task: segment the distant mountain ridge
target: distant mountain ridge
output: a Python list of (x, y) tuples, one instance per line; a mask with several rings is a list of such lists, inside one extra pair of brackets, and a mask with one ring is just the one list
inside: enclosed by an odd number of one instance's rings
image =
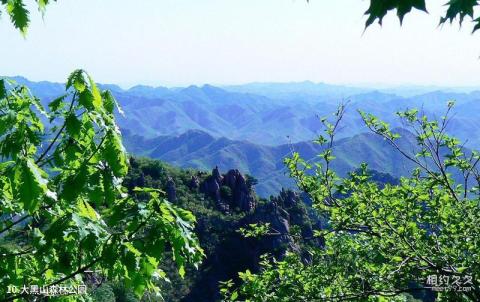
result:
[[(475, 148), (480, 147), (480, 130), (480, 121), (477, 117), (480, 107), (480, 91), (474, 91), (467, 93), (455, 92), (433, 91), (406, 98), (380, 90), (307, 82), (298, 83), (259, 83), (220, 87), (209, 85), (174, 88), (144, 86), (140, 85), (125, 90), (115, 85), (99, 85), (103, 88), (111, 89), (125, 111), (125, 116), (118, 116), (118, 121), (121, 127), (139, 135), (149, 138), (168, 135), (178, 135), (193, 129), (204, 131), (217, 138), (224, 137), (232, 140), (249, 141), (253, 143), (273, 146), (311, 140), (321, 132), (320, 117), (330, 116), (340, 102), (349, 102), (340, 137), (349, 137), (367, 131), (356, 110), (362, 110), (376, 115), (396, 127), (402, 127), (394, 113), (407, 108), (422, 108), (430, 116), (442, 117), (448, 100), (456, 99), (458, 104), (454, 110), (455, 119), (451, 122), (449, 132), (463, 140), (468, 140), (468, 147)], [(64, 92), (64, 84), (45, 82), (31, 82), (24, 78), (16, 77), (19, 83), (27, 84), (35, 94), (41, 97), (45, 103)]]
[[(403, 127), (395, 113), (408, 108), (419, 108), (429, 116), (439, 118), (444, 114), (447, 101), (454, 99), (458, 101), (452, 113), (454, 118), (449, 125), (448, 132), (467, 142), (466, 147), (472, 149), (480, 149), (480, 120), (478, 116), (480, 109), (480, 91), (473, 91), (468, 93), (456, 92), (434, 91), (407, 98), (391, 93), (307, 82), (299, 83), (261, 83), (222, 88), (210, 85), (176, 88), (137, 86), (125, 90), (116, 85), (100, 84), (101, 88), (109, 88), (117, 98), (125, 113), (116, 117), (125, 135), (125, 143), (129, 152), (161, 159), (179, 166), (210, 170), (217, 165), (224, 170), (235, 168), (259, 178), (258, 193), (263, 196), (277, 191), (283, 186), (292, 187), (292, 181), (286, 174), (282, 159), (296, 149), (307, 159), (313, 159), (322, 149), (310, 142), (322, 131), (320, 117), (331, 116), (341, 101), (349, 101), (337, 138), (336, 148), (337, 156), (335, 167), (341, 174), (356, 168), (363, 161), (370, 164), (371, 168), (398, 177), (406, 174), (410, 166), (397, 155), (386, 142), (368, 133), (357, 111), (362, 110), (375, 115), (396, 127)], [(21, 77), (15, 77), (16, 82), (27, 85), (35, 95), (40, 97), (44, 105), (65, 92), (64, 84), (45, 82), (31, 82)], [(357, 93), (346, 99), (338, 98), (342, 94)], [(282, 94), (284, 98), (273, 98), (274, 94)], [(408, 133), (406, 143), (413, 139)]]
[(222, 86), (222, 88), (229, 91), (256, 94), (275, 99), (289, 99), (289, 100), (301, 97), (303, 100), (308, 99), (312, 101), (320, 97), (348, 98), (353, 95), (372, 91), (374, 89), (368, 88), (362, 88), (339, 85), (334, 85), (323, 83), (315, 83), (311, 81), (304, 81), (302, 82), (278, 83), (249, 83), (241, 85)]
[(257, 94), (272, 98), (290, 99), (296, 95), (311, 96), (333, 96), (343, 98), (358, 94), (376, 91), (386, 94), (394, 94), (400, 97), (407, 98), (432, 92), (441, 91), (451, 93), (469, 93), (480, 90), (480, 87), (443, 87), (439, 86), (403, 85), (394, 86), (388, 85), (338, 85), (323, 83), (321, 82), (317, 83), (310, 81), (305, 81), (301, 82), (272, 83), (264, 82), (260, 82), (248, 83), (240, 85), (233, 85), (221, 86), (224, 90)]

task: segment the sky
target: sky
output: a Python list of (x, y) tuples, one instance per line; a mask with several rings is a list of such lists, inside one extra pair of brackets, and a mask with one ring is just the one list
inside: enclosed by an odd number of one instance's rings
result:
[(364, 32), (365, 12), (370, 2), (366, 0), (311, 0), (308, 4), (303, 0), (144, 0), (137, 1), (115, 0), (61, 0), (49, 6), (43, 19), (32, 3), (32, 23), (26, 38), (14, 29), (3, 13), (0, 22), (0, 75), (21, 75), (35, 81), (44, 80), (63, 82), (75, 68), (85, 68), (97, 82), (118, 84), (127, 87), (137, 84), (172, 86), (200, 85), (207, 83), (220, 85), (253, 82), (285, 82), (306, 80), (336, 84), (361, 85), (393, 85), (480, 86), (480, 33), (472, 35), (469, 21), (460, 29), (458, 25), (438, 27), (439, 16), (446, 10), (441, 4), (447, 1), (427, 0), (429, 14), (418, 12), (407, 15), (402, 28), (392, 11), (386, 18), (382, 27), (374, 24)]

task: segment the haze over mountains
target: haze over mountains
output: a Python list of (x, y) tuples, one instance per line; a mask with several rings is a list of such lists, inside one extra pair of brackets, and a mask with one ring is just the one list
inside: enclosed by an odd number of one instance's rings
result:
[[(408, 97), (386, 92), (394, 89), (380, 90), (306, 82), (298, 83), (257, 83), (219, 88), (209, 85), (180, 88), (153, 87), (139, 85), (126, 90), (114, 85), (101, 85), (114, 92), (126, 114), (125, 118), (119, 117), (120, 126), (147, 137), (153, 137), (160, 135), (180, 134), (191, 129), (202, 130), (214, 136), (242, 140), (271, 145), (310, 140), (318, 134), (321, 128), (318, 117), (329, 116), (336, 108), (339, 102), (349, 102), (342, 136), (350, 136), (366, 131), (357, 113), (358, 109), (375, 114), (396, 126), (401, 126), (395, 115), (396, 111), (414, 107), (423, 109), (429, 115), (440, 117), (445, 112), (447, 100), (457, 100), (457, 105), (454, 110), (455, 118), (450, 128), (452, 133), (462, 139), (468, 139), (471, 146), (478, 146), (480, 142), (480, 134), (472, 133), (472, 129), (477, 129), (480, 123), (475, 114), (480, 105), (480, 91), (465, 92), (453, 92), (452, 87)], [(62, 94), (64, 90), (63, 84), (47, 82), (32, 82), (20, 77), (16, 77), (17, 82), (27, 84), (35, 93), (46, 100)], [(397, 93), (409, 94), (413, 91), (428, 91), (428, 87), (396, 88)]]
[[(266, 197), (277, 192), (283, 187), (294, 187), (294, 183), (288, 174), (283, 161), (285, 157), (291, 156), (293, 151), (299, 152), (306, 161), (313, 162), (319, 159), (317, 155), (322, 152), (323, 148), (317, 144), (309, 141), (275, 146), (268, 146), (245, 141), (232, 140), (225, 138), (216, 138), (201, 130), (190, 130), (178, 136), (160, 136), (150, 140), (138, 135), (131, 135), (128, 130), (123, 132), (126, 149), (135, 154), (163, 160), (179, 167), (209, 170), (217, 165), (222, 172), (234, 167), (245, 173), (255, 176), (258, 180), (255, 191), (261, 196)], [(343, 176), (359, 167), (360, 163), (367, 162), (371, 169), (388, 173), (396, 177), (407, 175), (413, 166), (409, 163), (384, 140), (378, 136), (370, 133), (362, 133), (349, 138), (338, 139), (334, 147), (337, 158), (333, 163), (332, 168)], [(413, 135), (398, 128), (403, 137), (398, 144), (408, 150), (415, 144)]]
[[(439, 118), (445, 113), (447, 101), (455, 100), (454, 117), (449, 126), (449, 133), (467, 142), (466, 146), (475, 149), (480, 147), (480, 119), (476, 116), (480, 110), (480, 91), (463, 92), (452, 89), (430, 91), (425, 87), (408, 87), (378, 90), (308, 82), (294, 83), (255, 83), (243, 85), (217, 87), (210, 85), (175, 88), (136, 86), (126, 90), (114, 85), (100, 85), (113, 91), (125, 113), (124, 117), (118, 114), (118, 122), (124, 133), (127, 150), (133, 153), (158, 158), (182, 167), (193, 167), (208, 170), (217, 165), (222, 169), (236, 168), (259, 179), (257, 190), (261, 195), (267, 195), (276, 191), (282, 186), (292, 186), (291, 180), (284, 173), (283, 158), (291, 153), (291, 149), (299, 151), (307, 159), (313, 159), (320, 150), (318, 146), (310, 143), (322, 130), (319, 117), (331, 116), (340, 102), (349, 102), (336, 145), (337, 161), (335, 167), (341, 174), (353, 169), (363, 161), (367, 161), (371, 168), (397, 176), (404, 175), (409, 168), (384, 141), (366, 132), (357, 110), (371, 113), (390, 123), (394, 127), (403, 127), (394, 113), (409, 108), (418, 108), (430, 116)], [(24, 78), (16, 77), (15, 81), (27, 85), (45, 103), (64, 93), (64, 84), (45, 82), (31, 82)], [(405, 143), (415, 144), (406, 132)]]

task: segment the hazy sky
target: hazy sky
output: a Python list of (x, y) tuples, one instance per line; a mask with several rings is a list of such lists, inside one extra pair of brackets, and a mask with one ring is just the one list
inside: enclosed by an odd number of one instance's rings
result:
[(49, 6), (44, 21), (35, 9), (32, 13), (32, 24), (26, 39), (14, 30), (4, 14), (0, 20), (0, 75), (22, 75), (34, 80), (64, 81), (69, 72), (76, 68), (84, 68), (99, 82), (120, 84), (126, 86), (140, 83), (153, 85), (228, 84), (258, 81), (311, 81), (344, 84), (363, 84), (367, 83), (466, 86), (480, 85), (480, 33), (470, 35), (471, 23), (460, 30), (457, 25), (438, 27), (438, 16), (446, 9), (440, 5), (446, 1), (428, 0), (430, 15), (419, 12), (406, 17), (404, 26), (400, 28), (398, 21), (391, 12), (385, 20), (383, 27), (373, 26), (363, 33), (364, 16), (369, 0), (313, 0), (308, 4), (302, 0), (89, 0), (60, 0)]

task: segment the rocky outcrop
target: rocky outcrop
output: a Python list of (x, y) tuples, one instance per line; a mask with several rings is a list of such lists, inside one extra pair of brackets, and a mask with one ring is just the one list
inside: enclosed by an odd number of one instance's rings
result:
[(172, 202), (172, 203), (176, 202), (177, 198), (175, 183), (171, 177), (168, 177), (166, 188), (167, 197), (168, 201)]
[(295, 192), (291, 190), (282, 188), (279, 195), (275, 197), (272, 197), (272, 201), (273, 201), (285, 208), (289, 208), (295, 206), (300, 200), (300, 196)]
[[(311, 261), (307, 252), (311, 246), (323, 247), (322, 238), (312, 236), (312, 229), (321, 229), (329, 226), (316, 216), (309, 206), (305, 206), (305, 199), (311, 205), (309, 197), (285, 189), (269, 200), (262, 199), (258, 200), (254, 190), (256, 179), (233, 169), (223, 174), (217, 166), (210, 172), (189, 170), (185, 171), (170, 168), (153, 160), (142, 159), (133, 163), (130, 172), (131, 177), (127, 177), (125, 185), (131, 192), (140, 183), (144, 183), (146, 187), (160, 188), (165, 191), (168, 199), (180, 206), (193, 212), (197, 219), (195, 230), (206, 257), (198, 270), (188, 271), (184, 282), (173, 276), (175, 292), (170, 296), (183, 297), (181, 301), (203, 302), (220, 301), (219, 282), (231, 279), (238, 283), (238, 272), (249, 270), (254, 273), (258, 272), (261, 256), (265, 254), (273, 255), (277, 259), (281, 259), (288, 250), (298, 253), (305, 262)], [(251, 223), (269, 224), (268, 233), (258, 237), (245, 237), (239, 232), (239, 228), (248, 228)]]
[(224, 184), (232, 189), (233, 189), (236, 187), (236, 183), (238, 175), (237, 174), (238, 170), (229, 170), (225, 176), (224, 179)]
[(215, 181), (220, 184), (221, 183), (223, 178), (221, 174), (220, 173), (218, 166), (216, 166), (212, 171), (212, 176)]
[(301, 231), (301, 235), (304, 240), (316, 240), (319, 238), (314, 238), (313, 233), (313, 229), (309, 219), (309, 214), (306, 207), (302, 201), (303, 196), (289, 189), (282, 188), (279, 195), (271, 198), (271, 202), (272, 201), (278, 204), (285, 209), (290, 213), (290, 223), (299, 226)]
[[(205, 180), (200, 186), (200, 191), (213, 198), (216, 202), (219, 209), (225, 212), (231, 209), (238, 209), (245, 212), (248, 212), (254, 209), (256, 205), (256, 199), (254, 191), (252, 187), (248, 185), (245, 176), (240, 173), (237, 169), (228, 171), (225, 175), (222, 175), (217, 166), (212, 170), (212, 174), (208, 177)], [(228, 188), (229, 194), (221, 194), (221, 190), (222, 186)]]
[[(201, 302), (218, 301), (222, 300), (219, 294), (219, 281), (233, 279), (238, 280), (238, 272), (242, 272), (248, 269), (256, 273), (260, 268), (259, 263), (261, 256), (267, 253), (274, 256), (277, 259), (282, 259), (287, 250), (298, 252), (301, 250), (290, 235), (290, 229), (289, 214), (274, 202), (267, 202), (269, 203), (258, 206), (239, 221), (233, 222), (229, 225), (225, 225), (222, 231), (226, 233), (221, 242), (203, 263), (200, 269), (202, 273), (201, 277), (196, 280), (195, 284), (190, 292), (182, 301)], [(270, 234), (256, 238), (245, 238), (237, 231), (241, 227), (245, 227), (252, 223), (269, 223), (271, 230)], [(221, 188), (227, 187), (231, 190), (233, 195), (235, 190), (242, 187), (242, 179), (238, 180), (239, 175), (238, 171), (232, 170), (223, 175), (223, 180)], [(212, 178), (208, 182), (201, 184), (204, 188), (217, 181)]]
[(282, 258), (285, 254), (287, 250), (294, 251), (299, 251), (300, 249), (293, 239), (290, 232), (291, 225), (290, 214), (278, 204), (275, 202), (270, 202), (257, 208), (252, 216), (247, 218), (246, 224), (255, 223), (263, 224), (268, 223), (270, 228), (270, 234), (261, 238), (258, 243), (258, 247), (260, 255), (266, 251), (272, 252), (277, 257)]
[(199, 188), (200, 184), (200, 182), (197, 176), (196, 175), (192, 175), (190, 180), (187, 186), (192, 190), (195, 190)]
[(247, 212), (255, 208), (256, 202), (254, 195), (253, 189), (247, 185), (245, 177), (237, 170), (231, 170), (225, 175), (223, 185), (229, 186), (232, 191), (232, 205), (239, 208), (241, 210)]
[[(276, 196), (267, 201), (257, 204), (255, 194), (246, 176), (241, 174), (238, 170), (230, 170), (223, 175), (216, 166), (208, 177), (203, 176), (204, 181), (200, 184), (200, 191), (209, 197), (213, 197), (216, 202), (217, 209), (227, 213), (237, 208), (246, 212), (236, 221), (225, 220), (229, 223), (221, 226), (223, 237), (202, 265), (201, 269), (202, 273), (190, 292), (182, 301), (203, 302), (221, 300), (218, 286), (220, 281), (232, 279), (238, 281), (238, 272), (248, 270), (258, 272), (260, 268), (259, 262), (262, 255), (267, 254), (271, 255), (278, 259), (282, 259), (288, 251), (294, 252), (301, 256), (304, 262), (311, 261), (310, 255), (302, 244), (308, 241), (314, 244), (309, 214), (299, 194), (290, 190), (283, 190)], [(269, 233), (259, 237), (244, 237), (238, 232), (239, 228), (247, 228), (251, 224), (269, 224)], [(199, 223), (199, 227), (205, 227), (205, 233), (208, 228)]]

